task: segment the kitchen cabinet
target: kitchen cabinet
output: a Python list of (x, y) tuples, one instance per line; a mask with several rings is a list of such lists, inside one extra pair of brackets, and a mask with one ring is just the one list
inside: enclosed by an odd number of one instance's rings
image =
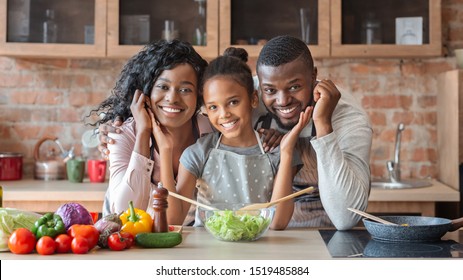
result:
[(251, 57), (257, 57), (263, 45), (267, 41), (273, 37), (285, 34), (294, 36), (303, 39), (308, 44), (314, 58), (326, 57), (330, 56), (329, 27), (330, 8), (329, 1), (307, 0), (290, 0), (286, 1), (276, 0), (220, 0), (219, 16), (220, 20), (220, 31), (219, 29), (220, 41), (219, 50), (221, 54), (228, 47), (241, 47), (247, 50)]
[[(211, 59), (216, 57), (218, 53), (218, 33), (219, 23), (218, 14), (219, 0), (204, 0), (204, 1), (192, 0), (185, 1), (179, 0), (158, 0), (154, 1), (132, 0), (108, 0), (108, 14), (107, 57), (130, 57), (136, 53), (147, 43), (154, 40), (173, 38), (177, 38), (191, 42), (200, 55), (207, 59)], [(195, 36), (200, 32), (198, 26), (201, 17), (199, 5), (204, 5), (205, 11), (205, 25), (206, 37), (204, 42), (198, 41), (199, 36)], [(173, 26), (172, 30), (169, 29)]]
[(456, 69), (442, 73), (438, 77), (438, 87), (439, 91), (437, 95), (437, 115), (438, 157), (438, 162), (439, 180), (456, 190), (460, 190), (460, 215), (463, 215), (463, 206), (461, 202), (463, 198), (461, 186), (460, 170), (463, 163), (463, 74), (463, 70)]
[[(106, 0), (69, 0), (65, 1), (55, 0), (0, 0), (0, 18), (2, 22), (0, 30), (0, 55), (46, 57), (104, 57), (106, 52)], [(52, 31), (56, 27), (55, 34), (44, 34), (44, 27), (48, 17), (48, 30)]]
[[(441, 34), (441, 0), (399, 0), (375, 1), (349, 0), (290, 0), (286, 1), (276, 0), (158, 0), (154, 1), (132, 0), (0, 0), (0, 17), (5, 23), (0, 30), (0, 55), (48, 57), (102, 57), (129, 58), (141, 49), (145, 43), (170, 36), (192, 42), (198, 52), (206, 59), (212, 59), (231, 46), (246, 48), (251, 58), (256, 58), (265, 42), (278, 35), (287, 34), (303, 39), (309, 47), (314, 58), (337, 57), (419, 57), (440, 56), (442, 51)], [(56, 43), (43, 43), (43, 25), (48, 8), (53, 10), (59, 34)], [(196, 43), (198, 31), (206, 29), (205, 43)], [(396, 37), (396, 17), (404, 36)], [(201, 15), (205, 16), (205, 27), (197, 28)], [(204, 5), (205, 14), (201, 13), (200, 5)]]
[(440, 56), (442, 51), (441, 34), (441, 0), (412, 0), (404, 1), (398, 0), (376, 1), (350, 0), (331, 0), (331, 57), (417, 57)]

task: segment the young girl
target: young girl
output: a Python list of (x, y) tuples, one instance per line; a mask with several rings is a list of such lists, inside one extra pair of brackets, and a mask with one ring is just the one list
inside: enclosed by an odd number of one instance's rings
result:
[(207, 119), (196, 115), (198, 108), (198, 84), (207, 63), (194, 49), (189, 43), (176, 40), (170, 42), (161, 40), (149, 44), (127, 62), (122, 71), (111, 96), (100, 104), (96, 112), (104, 112), (105, 116), (97, 125), (112, 120), (116, 116), (122, 117), (125, 121), (119, 128), (123, 133), (110, 135), (116, 142), (108, 145), (109, 150), (110, 177), (103, 208), (103, 214), (118, 213), (127, 209), (129, 201), (133, 201), (134, 207), (148, 211), (152, 211), (151, 194), (152, 189), (160, 181), (160, 162), (157, 145), (152, 135), (152, 124), (149, 113), (154, 114), (163, 128), (176, 138), (170, 154), (172, 165), (168, 167), (173, 175), (177, 173), (180, 156), (185, 148), (195, 143), (201, 133), (213, 131)]
[[(197, 196), (198, 201), (208, 204), (221, 203), (249, 203), (266, 202), (277, 199), (292, 193), (292, 180), (300, 161), (299, 157), (293, 160), (293, 152), (299, 133), (308, 122), (312, 109), (308, 108), (300, 116), (300, 123), (284, 137), (280, 144), (280, 148), (270, 153), (265, 153), (258, 135), (252, 125), (252, 111), (258, 104), (258, 97), (253, 85), (252, 73), (246, 63), (248, 54), (244, 49), (228, 48), (224, 54), (211, 62), (204, 72), (200, 94), (210, 122), (217, 131), (201, 138), (193, 145), (187, 148), (182, 154), (176, 184), (172, 170), (172, 147), (175, 139), (152, 115), (154, 134), (160, 150), (161, 164), (161, 181), (170, 192), (176, 192), (189, 198), (194, 197), (197, 178), (206, 182), (199, 185)], [(168, 219), (169, 224), (182, 224), (190, 207), (190, 204), (169, 196)], [(278, 204), (271, 228), (284, 230), (292, 215), (294, 202), (289, 201)], [(198, 215), (194, 225), (201, 225)]]

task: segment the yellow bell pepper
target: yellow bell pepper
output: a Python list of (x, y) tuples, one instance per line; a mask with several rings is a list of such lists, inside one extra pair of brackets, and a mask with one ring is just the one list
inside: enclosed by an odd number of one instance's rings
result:
[(127, 232), (131, 234), (135, 237), (137, 233), (148, 232), (152, 232), (153, 220), (151, 216), (146, 212), (138, 208), (134, 208), (132, 200), (129, 203), (129, 208), (125, 212), (120, 215), (120, 218), (122, 222), (122, 226), (121, 231)]

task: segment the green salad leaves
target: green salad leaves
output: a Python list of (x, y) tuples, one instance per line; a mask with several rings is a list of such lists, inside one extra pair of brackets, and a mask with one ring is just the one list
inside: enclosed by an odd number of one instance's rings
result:
[(247, 214), (241, 215), (236, 215), (232, 210), (226, 210), (224, 211), (216, 212), (205, 221), (205, 226), (211, 234), (220, 239), (226, 241), (250, 241), (254, 240), (270, 226), (271, 219)]

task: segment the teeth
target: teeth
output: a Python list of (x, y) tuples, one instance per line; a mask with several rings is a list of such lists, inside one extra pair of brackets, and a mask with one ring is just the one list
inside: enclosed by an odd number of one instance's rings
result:
[(162, 107), (163, 110), (167, 112), (174, 113), (178, 113), (182, 111), (180, 109), (176, 109), (167, 107)]
[(297, 108), (295, 107), (288, 109), (280, 109), (279, 111), (285, 114), (287, 114), (292, 112)]
[(232, 127), (236, 122), (237, 121), (231, 121), (233, 122), (225, 123), (221, 124), (223, 127), (228, 128)]

